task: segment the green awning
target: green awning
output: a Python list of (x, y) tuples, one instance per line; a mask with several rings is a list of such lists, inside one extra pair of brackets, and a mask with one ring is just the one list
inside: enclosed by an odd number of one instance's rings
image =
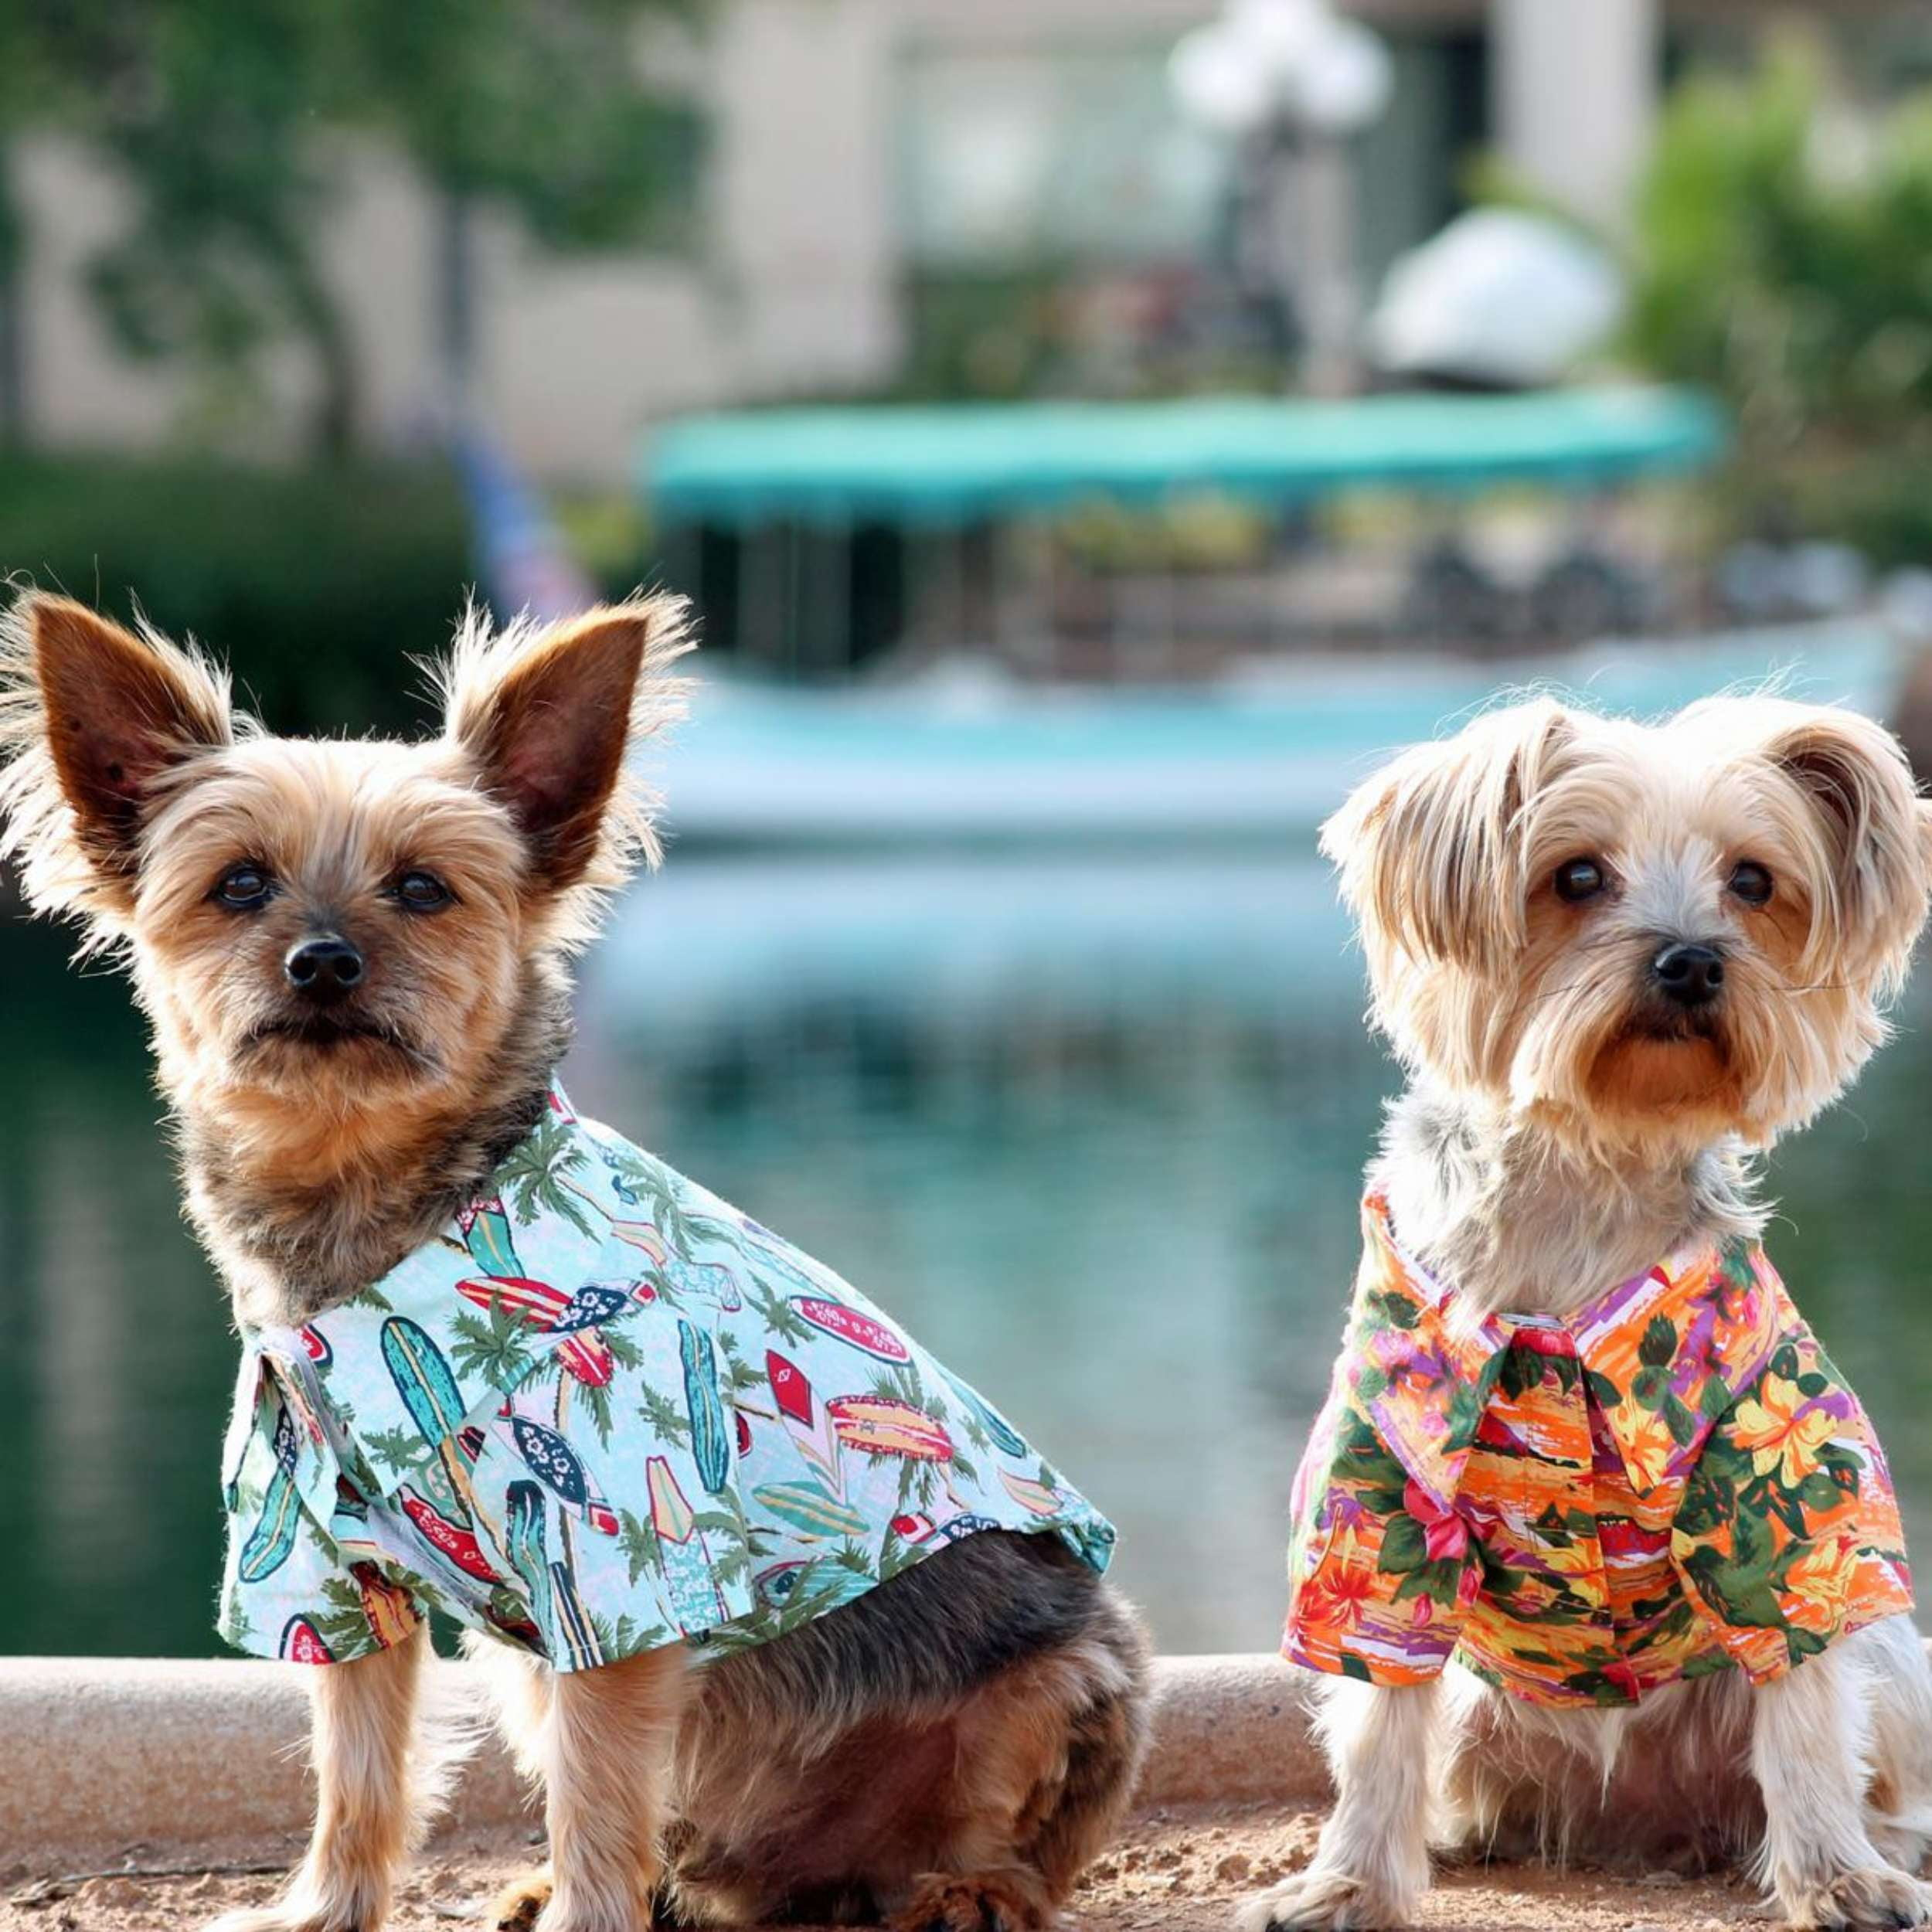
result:
[(1283, 504), (1362, 488), (1451, 493), (1520, 481), (1580, 490), (1710, 464), (1726, 444), (1724, 418), (1711, 400), (1692, 391), (1653, 387), (1609, 387), (1508, 396), (1387, 395), (1340, 402), (1222, 396), (1148, 403), (1056, 402), (981, 405), (778, 408), (695, 417), (665, 425), (648, 439), (639, 465), (639, 485), (664, 521), (753, 525), (781, 520), (844, 525), (865, 519), (934, 526), (1049, 509), (1092, 495), (1143, 502), (1202, 489)]

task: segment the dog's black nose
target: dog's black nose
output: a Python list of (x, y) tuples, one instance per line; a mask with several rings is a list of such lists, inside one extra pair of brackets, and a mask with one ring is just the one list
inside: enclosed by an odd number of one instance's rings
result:
[(1665, 996), (1685, 1007), (1696, 1008), (1708, 1004), (1716, 998), (1724, 982), (1725, 968), (1723, 954), (1709, 946), (1675, 943), (1665, 948), (1654, 960), (1651, 973)]
[(309, 998), (325, 1002), (340, 997), (357, 985), (363, 976), (364, 961), (355, 947), (337, 934), (323, 934), (303, 940), (286, 954), (284, 972), (291, 985)]

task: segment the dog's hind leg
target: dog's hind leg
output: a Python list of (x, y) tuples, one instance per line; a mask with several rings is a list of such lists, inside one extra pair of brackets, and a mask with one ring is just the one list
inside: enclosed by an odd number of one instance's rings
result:
[(775, 1641), (709, 1664), (680, 1744), (675, 1803), (686, 1837), (672, 1861), (672, 1902), (690, 1919), (706, 1924), (889, 1921), (918, 1931), (1027, 1932), (1050, 1923), (1127, 1808), (1146, 1743), (1148, 1641), (1133, 1612), (1056, 1537), (986, 1531), (937, 1551), (847, 1604)]
[(1811, 1658), (1754, 1692), (1750, 1760), (1764, 1798), (1767, 1826), (1761, 1866), (1781, 1913), (1795, 1925), (1853, 1928), (1853, 1932), (1883, 1932), (1932, 1921), (1932, 1889), (1889, 1859), (1867, 1831), (1866, 1800), (1876, 1785), (1874, 1753), (1880, 1741), (1869, 1693), (1868, 1662), (1847, 1643)]
[(1869, 1835), (1889, 1860), (1906, 1871), (1917, 1872), (1932, 1845), (1932, 1665), (1922, 1638), (1908, 1617), (1899, 1616), (1883, 1620), (1845, 1640), (1845, 1651), (1866, 1673), (1872, 1729), (1871, 1781), (1868, 1801)]
[(892, 1915), (897, 1932), (1036, 1932), (1053, 1924), (1083, 1871), (1114, 1837), (1130, 1801), (1146, 1743), (1144, 1640), (1137, 1625), (1103, 1600), (1089, 1628), (1067, 1643), (1013, 1667), (981, 1692), (958, 1713), (956, 1733), (961, 1770), (948, 1798), (960, 1827), (947, 1847), (945, 1868), (923, 1874)]

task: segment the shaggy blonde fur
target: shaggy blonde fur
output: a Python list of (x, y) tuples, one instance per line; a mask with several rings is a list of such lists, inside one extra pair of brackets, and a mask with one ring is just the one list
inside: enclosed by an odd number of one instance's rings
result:
[[(1323, 831), (1367, 955), (1372, 1015), (1410, 1074), (1372, 1171), (1405, 1242), (1475, 1318), (1498, 1309), (1565, 1314), (1692, 1240), (1758, 1232), (1752, 1155), (1832, 1102), (1884, 1039), (1932, 887), (1932, 818), (1891, 735), (1855, 714), (1765, 697), (1713, 699), (1651, 726), (1539, 699), (1485, 716), (1450, 740), (1415, 747), (1362, 786)], [(1749, 1858), (1795, 1923), (1874, 1928), (1932, 1919), (1932, 1892), (1913, 1875), (1932, 1833), (1932, 1672), (1910, 1621), (1897, 1618), (1852, 1637), (1757, 1692), (1727, 1675), (1675, 1685), (1631, 1711), (1544, 1710), (1490, 1689), (1452, 1666), (1442, 1683), (1401, 1690), (1325, 1680), (1323, 1723), (1339, 1798), (1312, 1866), (1246, 1908), (1245, 1932), (1400, 1925), (1411, 1920), (1427, 1879), (1427, 1836), (1446, 1849), (1666, 1863)], [(1653, 964), (1674, 944), (1709, 947), (1723, 964), (1721, 995), (1689, 1015), (1658, 993)], [(1594, 867), (1601, 889), (1566, 898), (1557, 881), (1577, 861)], [(1769, 872), (1770, 896), (1759, 900), (1746, 866)]]
[[(1883, 1010), (1897, 991), (1927, 908), (1928, 832), (1903, 752), (1889, 733), (1863, 717), (1771, 699), (1725, 698), (1697, 704), (1657, 727), (1563, 708), (1546, 699), (1488, 715), (1447, 743), (1417, 747), (1358, 791), (1323, 832), (1368, 954), (1374, 1017), (1409, 1070), (1472, 1093), (1577, 1146), (1692, 1152), (1729, 1134), (1764, 1145), (1829, 1103), (1886, 1036)], [(1632, 1034), (1630, 995), (1665, 935), (1719, 942), (1731, 971), (1721, 1052), (1656, 1050)], [(1558, 865), (1577, 856), (1605, 861), (1611, 883), (1600, 900), (1581, 908), (1560, 902), (1550, 883)], [(1726, 893), (1726, 874), (1742, 859), (1768, 866), (1777, 889), (1761, 909)]]

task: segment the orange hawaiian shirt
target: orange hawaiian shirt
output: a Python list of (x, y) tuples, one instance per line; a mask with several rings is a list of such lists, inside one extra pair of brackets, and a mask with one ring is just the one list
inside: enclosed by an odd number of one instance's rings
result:
[(1799, 1315), (1760, 1246), (1739, 1240), (1679, 1254), (1560, 1320), (1539, 1315), (1459, 1316), (1454, 1295), (1401, 1250), (1379, 1195), (1363, 1202), (1364, 1253), (1343, 1352), (1295, 1481), (1284, 1655), (1301, 1665), (1389, 1685), (1430, 1680), (1453, 1655), (1489, 1683), (1547, 1705), (1624, 1705), (1664, 1684), (1739, 1665), (1754, 1682), (1774, 1677), (1845, 1634), (1913, 1605), (1902, 1530), (1885, 1458), (1863, 1410)]

